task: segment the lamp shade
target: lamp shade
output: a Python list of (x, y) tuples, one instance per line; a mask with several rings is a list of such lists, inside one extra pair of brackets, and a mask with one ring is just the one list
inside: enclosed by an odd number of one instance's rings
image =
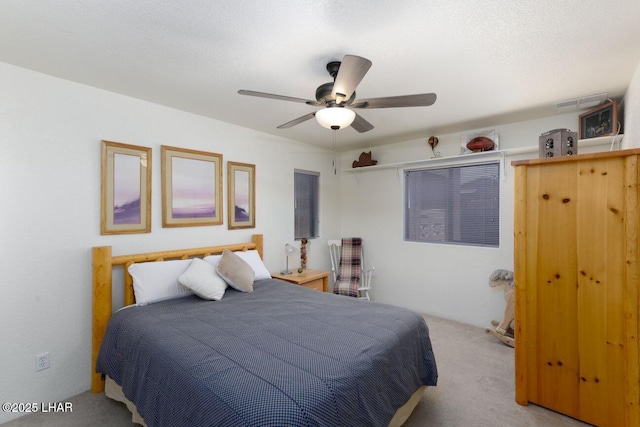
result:
[(289, 271), (288, 262), (289, 256), (290, 256), (300, 251), (297, 248), (291, 244), (287, 243), (284, 248), (286, 263), (286, 270), (281, 273), (281, 274), (288, 275), (293, 273), (290, 269)]
[(298, 248), (297, 248), (291, 244), (287, 243), (286, 245), (285, 243), (285, 254), (286, 256), (290, 256), (295, 254), (298, 252)]
[(315, 117), (319, 124), (328, 129), (337, 128), (341, 129), (351, 125), (355, 118), (355, 112), (349, 109), (342, 107), (327, 107), (316, 112)]

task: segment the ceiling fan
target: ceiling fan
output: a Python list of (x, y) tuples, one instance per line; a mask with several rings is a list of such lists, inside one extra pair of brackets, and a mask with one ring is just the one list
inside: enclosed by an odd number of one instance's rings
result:
[(327, 64), (326, 68), (334, 81), (320, 85), (316, 90), (316, 100), (311, 100), (267, 93), (248, 90), (239, 90), (238, 94), (302, 103), (323, 108), (283, 124), (276, 128), (281, 129), (289, 128), (315, 117), (322, 126), (333, 130), (341, 129), (350, 125), (357, 131), (361, 133), (371, 130), (374, 126), (351, 109), (365, 109), (430, 106), (435, 103), (437, 97), (435, 93), (431, 93), (397, 96), (374, 98), (356, 99), (355, 89), (372, 65), (370, 60), (354, 55), (345, 55), (342, 61), (334, 61)]

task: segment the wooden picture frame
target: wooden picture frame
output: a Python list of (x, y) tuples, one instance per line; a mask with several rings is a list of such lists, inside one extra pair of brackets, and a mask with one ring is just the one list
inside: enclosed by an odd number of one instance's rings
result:
[(223, 223), (222, 174), (222, 154), (213, 153), (162, 145), (161, 149), (162, 163), (162, 205), (163, 227), (201, 226), (208, 225), (219, 225)]
[(589, 111), (579, 116), (579, 122), (580, 126), (579, 135), (579, 139), (587, 139), (615, 135), (618, 133), (618, 120), (617, 101), (614, 100)]
[(151, 148), (102, 140), (101, 145), (101, 235), (145, 233), (151, 232), (151, 165), (152, 155)]
[(228, 229), (232, 229), (255, 228), (255, 165), (228, 161), (227, 166), (228, 198)]

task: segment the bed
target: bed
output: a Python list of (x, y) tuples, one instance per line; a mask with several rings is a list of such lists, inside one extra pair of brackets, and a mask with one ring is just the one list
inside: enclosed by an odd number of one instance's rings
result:
[[(400, 425), (407, 419), (426, 387), (436, 385), (437, 370), (426, 323), (422, 316), (406, 309), (320, 292), (261, 275), (253, 260), (248, 262), (256, 272), (251, 292), (228, 286), (221, 299), (210, 300), (191, 293), (142, 305), (136, 304), (136, 297), (144, 294), (134, 291), (133, 264), (156, 268), (155, 261), (183, 260), (187, 264), (201, 265), (213, 258), (219, 261), (218, 272), (224, 276), (221, 267), (225, 260), (253, 253), (262, 258), (262, 235), (254, 235), (251, 242), (193, 249), (113, 256), (109, 246), (93, 247), (93, 350), (92, 389), (127, 404), (136, 422), (150, 426), (225, 426), (375, 426)], [(119, 266), (124, 268), (125, 308), (113, 313), (111, 308), (113, 268)]]

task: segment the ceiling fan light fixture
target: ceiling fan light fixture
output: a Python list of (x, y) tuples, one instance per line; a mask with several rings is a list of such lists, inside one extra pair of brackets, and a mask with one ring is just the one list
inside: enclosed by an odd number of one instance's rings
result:
[(315, 117), (320, 125), (328, 129), (334, 129), (336, 128), (341, 129), (349, 126), (354, 121), (356, 114), (352, 110), (342, 107), (327, 107), (316, 112)]

